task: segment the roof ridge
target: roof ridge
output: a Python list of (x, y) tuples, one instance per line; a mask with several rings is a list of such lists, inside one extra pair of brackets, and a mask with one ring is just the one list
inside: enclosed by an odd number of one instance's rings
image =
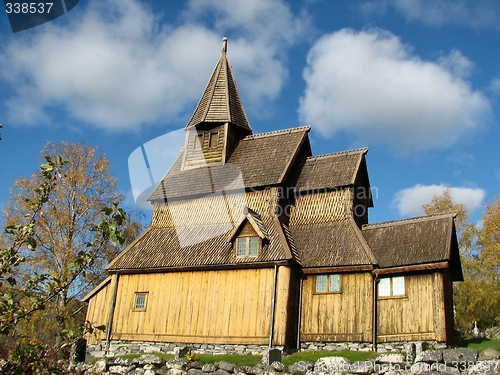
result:
[(283, 129), (267, 132), (249, 135), (243, 138), (243, 140), (253, 139), (257, 138), (261, 138), (265, 137), (272, 136), (279, 134), (290, 133), (294, 133), (307, 130), (308, 132), (311, 128), (310, 124), (306, 126), (297, 127), (293, 128)]
[(368, 151), (368, 147), (363, 147), (365, 148), (360, 148), (342, 151), (324, 154), (308, 156), (306, 160), (313, 160), (325, 158), (334, 157), (344, 155), (348, 155), (362, 153), (367, 153)]
[(456, 217), (457, 213), (452, 212), (445, 214), (434, 214), (418, 216), (407, 218), (400, 219), (396, 220), (392, 220), (375, 223), (367, 224), (363, 224), (362, 229), (367, 229), (387, 226), (391, 226), (397, 224), (405, 224), (410, 222), (414, 222), (423, 221), (439, 218), (443, 218)]

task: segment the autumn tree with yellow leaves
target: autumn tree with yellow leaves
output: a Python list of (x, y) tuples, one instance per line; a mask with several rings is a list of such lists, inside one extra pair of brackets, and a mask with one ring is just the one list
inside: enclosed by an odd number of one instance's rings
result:
[(486, 205), (483, 215), (481, 227), (469, 222), (469, 213), (465, 206), (454, 202), (449, 188), (442, 195), (433, 197), (430, 203), (422, 206), (426, 214), (441, 214), (453, 212), (457, 214), (455, 221), (459, 239), (459, 244), (464, 280), (454, 284), (455, 319), (457, 328), (466, 334), (470, 333), (476, 320), (482, 329), (500, 324), (500, 196), (496, 196), (492, 203)]
[[(42, 164), (42, 171), (35, 173), (29, 178), (19, 178), (12, 187), (10, 199), (4, 212), (6, 229), (0, 240), (2, 252), (6, 254), (0, 261), (0, 265), (7, 267), (0, 284), (6, 316), (13, 305), (12, 321), (6, 321), (3, 328), (4, 344), (11, 338), (23, 337), (29, 343), (50, 344), (57, 348), (62, 346), (66, 338), (83, 322), (77, 318), (84, 316), (84, 306), (79, 301), (81, 297), (103, 279), (104, 266), (122, 250), (125, 245), (133, 240), (142, 228), (137, 215), (131, 219), (119, 206), (124, 198), (116, 187), (116, 179), (112, 176), (108, 159), (95, 148), (79, 143), (47, 143), (41, 154), (48, 163)], [(15, 317), (24, 315), (27, 319), (19, 319)], [(9, 258), (12, 252), (15, 258)]]

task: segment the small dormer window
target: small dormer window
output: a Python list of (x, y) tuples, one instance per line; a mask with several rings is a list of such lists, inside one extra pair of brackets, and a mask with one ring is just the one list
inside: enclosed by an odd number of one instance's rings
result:
[(260, 245), (260, 241), (259, 237), (239, 237), (236, 242), (236, 257), (243, 257), (248, 256), (252, 257), (258, 256)]

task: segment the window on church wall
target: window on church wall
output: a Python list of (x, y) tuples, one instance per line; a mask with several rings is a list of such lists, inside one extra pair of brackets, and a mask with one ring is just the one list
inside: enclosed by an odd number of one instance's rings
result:
[(260, 247), (260, 242), (258, 237), (239, 237), (236, 242), (236, 257), (244, 257), (248, 256), (250, 257), (254, 257), (258, 256), (259, 251)]
[(203, 138), (204, 134), (202, 133), (200, 134), (195, 134), (194, 139), (194, 144), (193, 149), (196, 150), (201, 150), (203, 147)]
[(341, 280), (340, 274), (327, 274), (323, 275), (316, 275), (316, 285), (315, 289), (316, 293), (341, 293), (341, 283), (340, 278)]
[(146, 307), (148, 292), (136, 292), (134, 298), (134, 305), (133, 310), (136, 311), (145, 311)]
[(209, 136), (209, 147), (210, 149), (215, 148), (219, 147), (218, 146), (219, 137), (219, 133), (217, 132), (211, 132)]
[(398, 276), (396, 277), (388, 277), (380, 279), (378, 285), (378, 297), (405, 296), (405, 276)]

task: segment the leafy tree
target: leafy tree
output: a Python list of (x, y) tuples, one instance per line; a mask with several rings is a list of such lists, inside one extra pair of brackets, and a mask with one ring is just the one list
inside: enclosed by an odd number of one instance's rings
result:
[(466, 333), (470, 333), (475, 321), (483, 328), (491, 326), (498, 322), (500, 309), (499, 282), (500, 271), (498, 261), (500, 254), (499, 244), (500, 230), (500, 203), (497, 198), (494, 204), (487, 205), (483, 218), (483, 229), (479, 228), (474, 224), (469, 222), (469, 213), (464, 204), (456, 204), (451, 197), (451, 192), (448, 188), (441, 196), (434, 196), (429, 204), (423, 205), (424, 211), (428, 214), (456, 213), (455, 223), (457, 228), (464, 281), (460, 283), (456, 283), (454, 287), (455, 317), (457, 328)]
[[(98, 153), (96, 148), (77, 143), (48, 143), (41, 153), (49, 160), (68, 160), (65, 164), (54, 164), (50, 189), (45, 191), (43, 206), (39, 201), (39, 189), (47, 180), (46, 173), (36, 173), (30, 178), (20, 178), (15, 182), (5, 213), (8, 227), (15, 223), (25, 226), (31, 225), (29, 241), (23, 243), (17, 251), (24, 260), (16, 265), (16, 272), (11, 276), (17, 285), (22, 285), (35, 294), (50, 295), (50, 299), (45, 298), (43, 318), (50, 321), (46, 323), (48, 329), (38, 333), (46, 336), (44, 340), (51, 340), (56, 336), (56, 348), (63, 344), (65, 333), (76, 328), (80, 322), (74, 320), (80, 308), (78, 299), (102, 279), (104, 265), (120, 251), (121, 245), (131, 241), (142, 227), (138, 221), (130, 220), (118, 206), (123, 199), (116, 187), (115, 178), (111, 175), (109, 162), (105, 156)], [(114, 219), (112, 226), (107, 227), (110, 218)], [(9, 246), (13, 246), (15, 240), (11, 239)], [(29, 331), (29, 327), (25, 327), (25, 334)]]

